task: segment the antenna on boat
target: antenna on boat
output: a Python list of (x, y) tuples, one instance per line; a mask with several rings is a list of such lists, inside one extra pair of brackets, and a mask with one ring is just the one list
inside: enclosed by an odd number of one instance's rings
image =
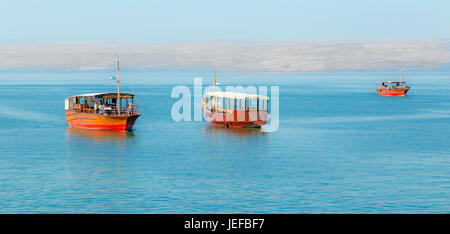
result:
[(400, 82), (402, 82), (402, 69), (400, 69)]
[(213, 72), (213, 75), (214, 79), (213, 77), (214, 81), (214, 90), (215, 92), (216, 83), (215, 72)]
[(117, 107), (118, 115), (120, 115), (120, 90), (119, 73), (119, 57), (120, 56), (116, 55), (117, 69)]

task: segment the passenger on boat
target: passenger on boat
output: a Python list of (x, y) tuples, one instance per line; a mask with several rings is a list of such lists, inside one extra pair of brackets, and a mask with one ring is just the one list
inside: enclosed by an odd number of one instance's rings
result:
[(133, 111), (133, 104), (131, 100), (128, 105), (128, 112), (130, 115)]
[(96, 101), (94, 101), (94, 109), (95, 113), (98, 113), (98, 105)]
[(100, 100), (100, 104), (98, 108), (99, 112), (98, 112), (101, 116), (103, 114), (104, 108), (103, 102), (104, 101)]

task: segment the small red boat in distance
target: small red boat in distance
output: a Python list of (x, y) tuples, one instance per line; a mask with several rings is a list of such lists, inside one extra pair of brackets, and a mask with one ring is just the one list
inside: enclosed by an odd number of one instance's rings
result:
[(382, 82), (380, 87), (377, 88), (377, 93), (382, 96), (405, 96), (408, 91), (410, 88), (410, 87), (406, 85), (406, 82), (396, 81), (388, 81), (386, 82)]
[(407, 83), (402, 81), (402, 71), (400, 71), (400, 80), (398, 81), (389, 81), (381, 82), (381, 86), (377, 88), (377, 93), (381, 96), (405, 96), (408, 91), (411, 88), (405, 84)]

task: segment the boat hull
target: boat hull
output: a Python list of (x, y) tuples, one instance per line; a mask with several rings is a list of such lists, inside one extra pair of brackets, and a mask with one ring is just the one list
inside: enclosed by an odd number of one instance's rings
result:
[(235, 128), (259, 128), (267, 123), (268, 117), (268, 112), (266, 111), (256, 110), (252, 111), (236, 110), (230, 111), (227, 113), (216, 112), (210, 111), (204, 109), (203, 111), (206, 119), (208, 121), (215, 126), (219, 126)]
[(405, 96), (409, 89), (409, 87), (405, 87), (407, 88), (395, 89), (383, 89), (377, 88), (377, 93), (381, 96)]
[(87, 113), (70, 110), (66, 110), (66, 119), (69, 126), (74, 127), (81, 128), (98, 130), (121, 131), (130, 131), (133, 127), (136, 120), (140, 115), (137, 115), (107, 116), (91, 113)]

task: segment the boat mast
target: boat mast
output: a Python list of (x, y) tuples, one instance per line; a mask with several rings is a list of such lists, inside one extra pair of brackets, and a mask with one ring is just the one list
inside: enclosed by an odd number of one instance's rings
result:
[(117, 64), (117, 107), (118, 115), (120, 115), (120, 90), (119, 73), (119, 57), (116, 58)]
[(216, 83), (215, 72), (213, 72), (214, 82), (214, 92), (216, 89), (215, 86), (216, 88)]
[(402, 70), (400, 70), (400, 82), (402, 82)]

